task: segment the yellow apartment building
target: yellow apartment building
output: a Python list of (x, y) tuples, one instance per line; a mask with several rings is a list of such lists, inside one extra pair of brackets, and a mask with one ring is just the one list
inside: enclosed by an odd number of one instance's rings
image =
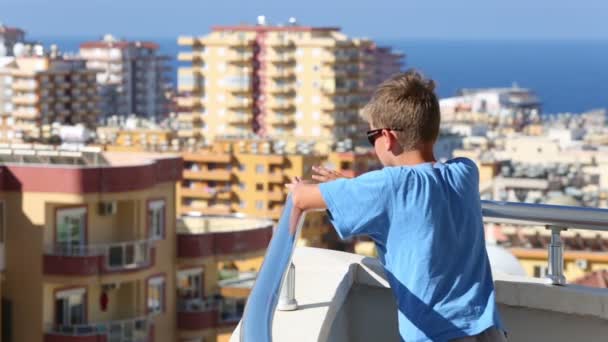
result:
[[(180, 214), (224, 215), (238, 213), (253, 217), (260, 217), (277, 221), (281, 215), (287, 194), (285, 186), (293, 177), (311, 178), (313, 165), (326, 165), (341, 172), (348, 177), (353, 177), (378, 167), (378, 163), (373, 153), (368, 150), (333, 152), (326, 154), (317, 153), (314, 145), (307, 143), (289, 145), (283, 142), (264, 139), (239, 140), (235, 139), (219, 139), (207, 149), (183, 152), (184, 170), (182, 183), (177, 192)], [(344, 244), (338, 239), (324, 213), (310, 213), (305, 222), (300, 241), (302, 245), (341, 249), (352, 249), (351, 243)]]
[(241, 318), (247, 298), (261, 264), (266, 248), (271, 238), (274, 221), (264, 220), (225, 215), (227, 216), (184, 216), (178, 220), (177, 234), (178, 244), (177, 283), (178, 311), (177, 322), (180, 341), (227, 341)]
[(4, 148), (0, 150), (0, 187), (1, 222), (6, 222), (6, 265), (2, 287), (4, 333), (5, 341), (177, 341), (176, 310), (176, 227), (175, 184), (181, 177), (182, 162), (180, 157), (167, 154), (103, 153), (90, 148), (73, 151), (57, 150), (47, 146), (20, 146), (21, 148)]
[(182, 138), (203, 138), (208, 144), (217, 136), (229, 135), (242, 136), (253, 133), (263, 137), (293, 137), (300, 139), (337, 141), (361, 136), (362, 120), (358, 116), (359, 109), (368, 96), (376, 76), (381, 72), (396, 73), (401, 69), (401, 63), (385, 63), (385, 68), (375, 68), (376, 64), (388, 61), (372, 52), (374, 45), (370, 40), (353, 39), (340, 32), (339, 28), (302, 26), (293, 24), (288, 26), (270, 26), (261, 21), (259, 25), (215, 26), (209, 34), (200, 37), (182, 36), (177, 42), (188, 51), (178, 53), (178, 60), (190, 63), (188, 67), (178, 68), (178, 114), (181, 124), (179, 133)]
[(86, 69), (84, 61), (53, 56), (26, 55), (18, 57), (5, 58), (0, 64), (0, 141), (8, 141), (31, 140), (36, 141), (47, 140), (52, 136), (59, 136), (56, 125), (72, 125), (81, 124), (90, 129), (95, 128), (100, 111), (100, 100), (97, 89), (95, 71)]

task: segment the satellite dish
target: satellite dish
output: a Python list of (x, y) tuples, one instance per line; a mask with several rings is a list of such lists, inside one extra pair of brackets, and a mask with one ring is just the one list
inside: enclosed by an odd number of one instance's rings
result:
[(0, 44), (0, 57), (3, 57), (7, 55), (7, 50), (5, 45), (4, 44)]
[(19, 42), (20, 43), (16, 43), (13, 47), (13, 52), (14, 56), (19, 57), (23, 55), (25, 51), (25, 46), (24, 44)]

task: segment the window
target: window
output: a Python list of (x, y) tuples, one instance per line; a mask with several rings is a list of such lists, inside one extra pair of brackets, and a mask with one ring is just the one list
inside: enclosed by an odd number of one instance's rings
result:
[(82, 287), (77, 289), (73, 289), (56, 292), (55, 297), (55, 324), (59, 326), (65, 326), (83, 324), (86, 322), (85, 299), (86, 290)]
[(257, 164), (256, 167), (256, 173), (260, 174), (265, 172), (264, 169), (265, 171), (264, 165), (260, 164)]
[(56, 213), (56, 218), (55, 235), (57, 248), (59, 248), (68, 255), (77, 254), (81, 251), (85, 241), (85, 233), (87, 217), (87, 207), (79, 207), (77, 208), (59, 208)]
[(203, 298), (204, 292), (204, 273), (202, 268), (193, 268), (195, 269), (180, 270), (178, 273), (178, 290), (180, 298), (185, 299), (196, 299)]
[(246, 208), (246, 202), (247, 201), (241, 200), (239, 204), (240, 208), (242, 209)]
[(548, 271), (546, 266), (537, 266), (539, 265), (533, 267), (535, 268), (533, 269), (534, 273), (534, 277), (542, 278), (546, 276)]
[(246, 188), (246, 186), (244, 182), (240, 182), (239, 184), (239, 188), (242, 190), (245, 190)]
[(148, 313), (153, 314), (158, 314), (164, 312), (165, 298), (165, 280), (164, 276), (156, 276), (148, 279), (147, 290), (147, 305)]
[(165, 200), (153, 200), (148, 203), (148, 211), (149, 237), (152, 239), (163, 239), (165, 232)]
[(265, 208), (264, 201), (259, 200), (255, 202), (256, 204), (256, 209), (259, 210), (264, 210)]
[(256, 191), (262, 191), (264, 190), (264, 186), (263, 183), (256, 183)]
[(242, 172), (244, 172), (246, 169), (245, 165), (241, 164), (239, 166), (239, 170)]

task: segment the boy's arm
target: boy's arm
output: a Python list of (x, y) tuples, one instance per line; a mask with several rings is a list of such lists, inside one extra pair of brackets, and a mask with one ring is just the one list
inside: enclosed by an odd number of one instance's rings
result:
[(306, 184), (301, 182), (296, 184), (292, 188), (292, 197), (293, 205), (297, 208), (303, 211), (314, 209), (326, 209), (327, 206), (323, 198), (320, 190), (318, 184)]
[(290, 218), (290, 222), (289, 229), (291, 234), (295, 234), (297, 229), (297, 224), (302, 213), (307, 210), (316, 209), (323, 209), (327, 207), (317, 184), (306, 184), (300, 179), (296, 177), (287, 187), (291, 190), (293, 206), (292, 212)]

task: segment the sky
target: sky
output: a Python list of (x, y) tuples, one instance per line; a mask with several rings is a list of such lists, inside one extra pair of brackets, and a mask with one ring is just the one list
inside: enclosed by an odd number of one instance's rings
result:
[(340, 26), (348, 35), (381, 39), (419, 38), (448, 39), (507, 39), (608, 40), (608, 0), (379, 0), (306, 0), (302, 1), (284, 0), (162, 0), (0, 0), (0, 23), (25, 29), (31, 37), (65, 37), (98, 36), (107, 33), (129, 38), (167, 38), (185, 34), (194, 35), (207, 33), (212, 25), (223, 24), (254, 23), (257, 15), (265, 15), (271, 23), (284, 23), (293, 15), (301, 25), (324, 26)]

